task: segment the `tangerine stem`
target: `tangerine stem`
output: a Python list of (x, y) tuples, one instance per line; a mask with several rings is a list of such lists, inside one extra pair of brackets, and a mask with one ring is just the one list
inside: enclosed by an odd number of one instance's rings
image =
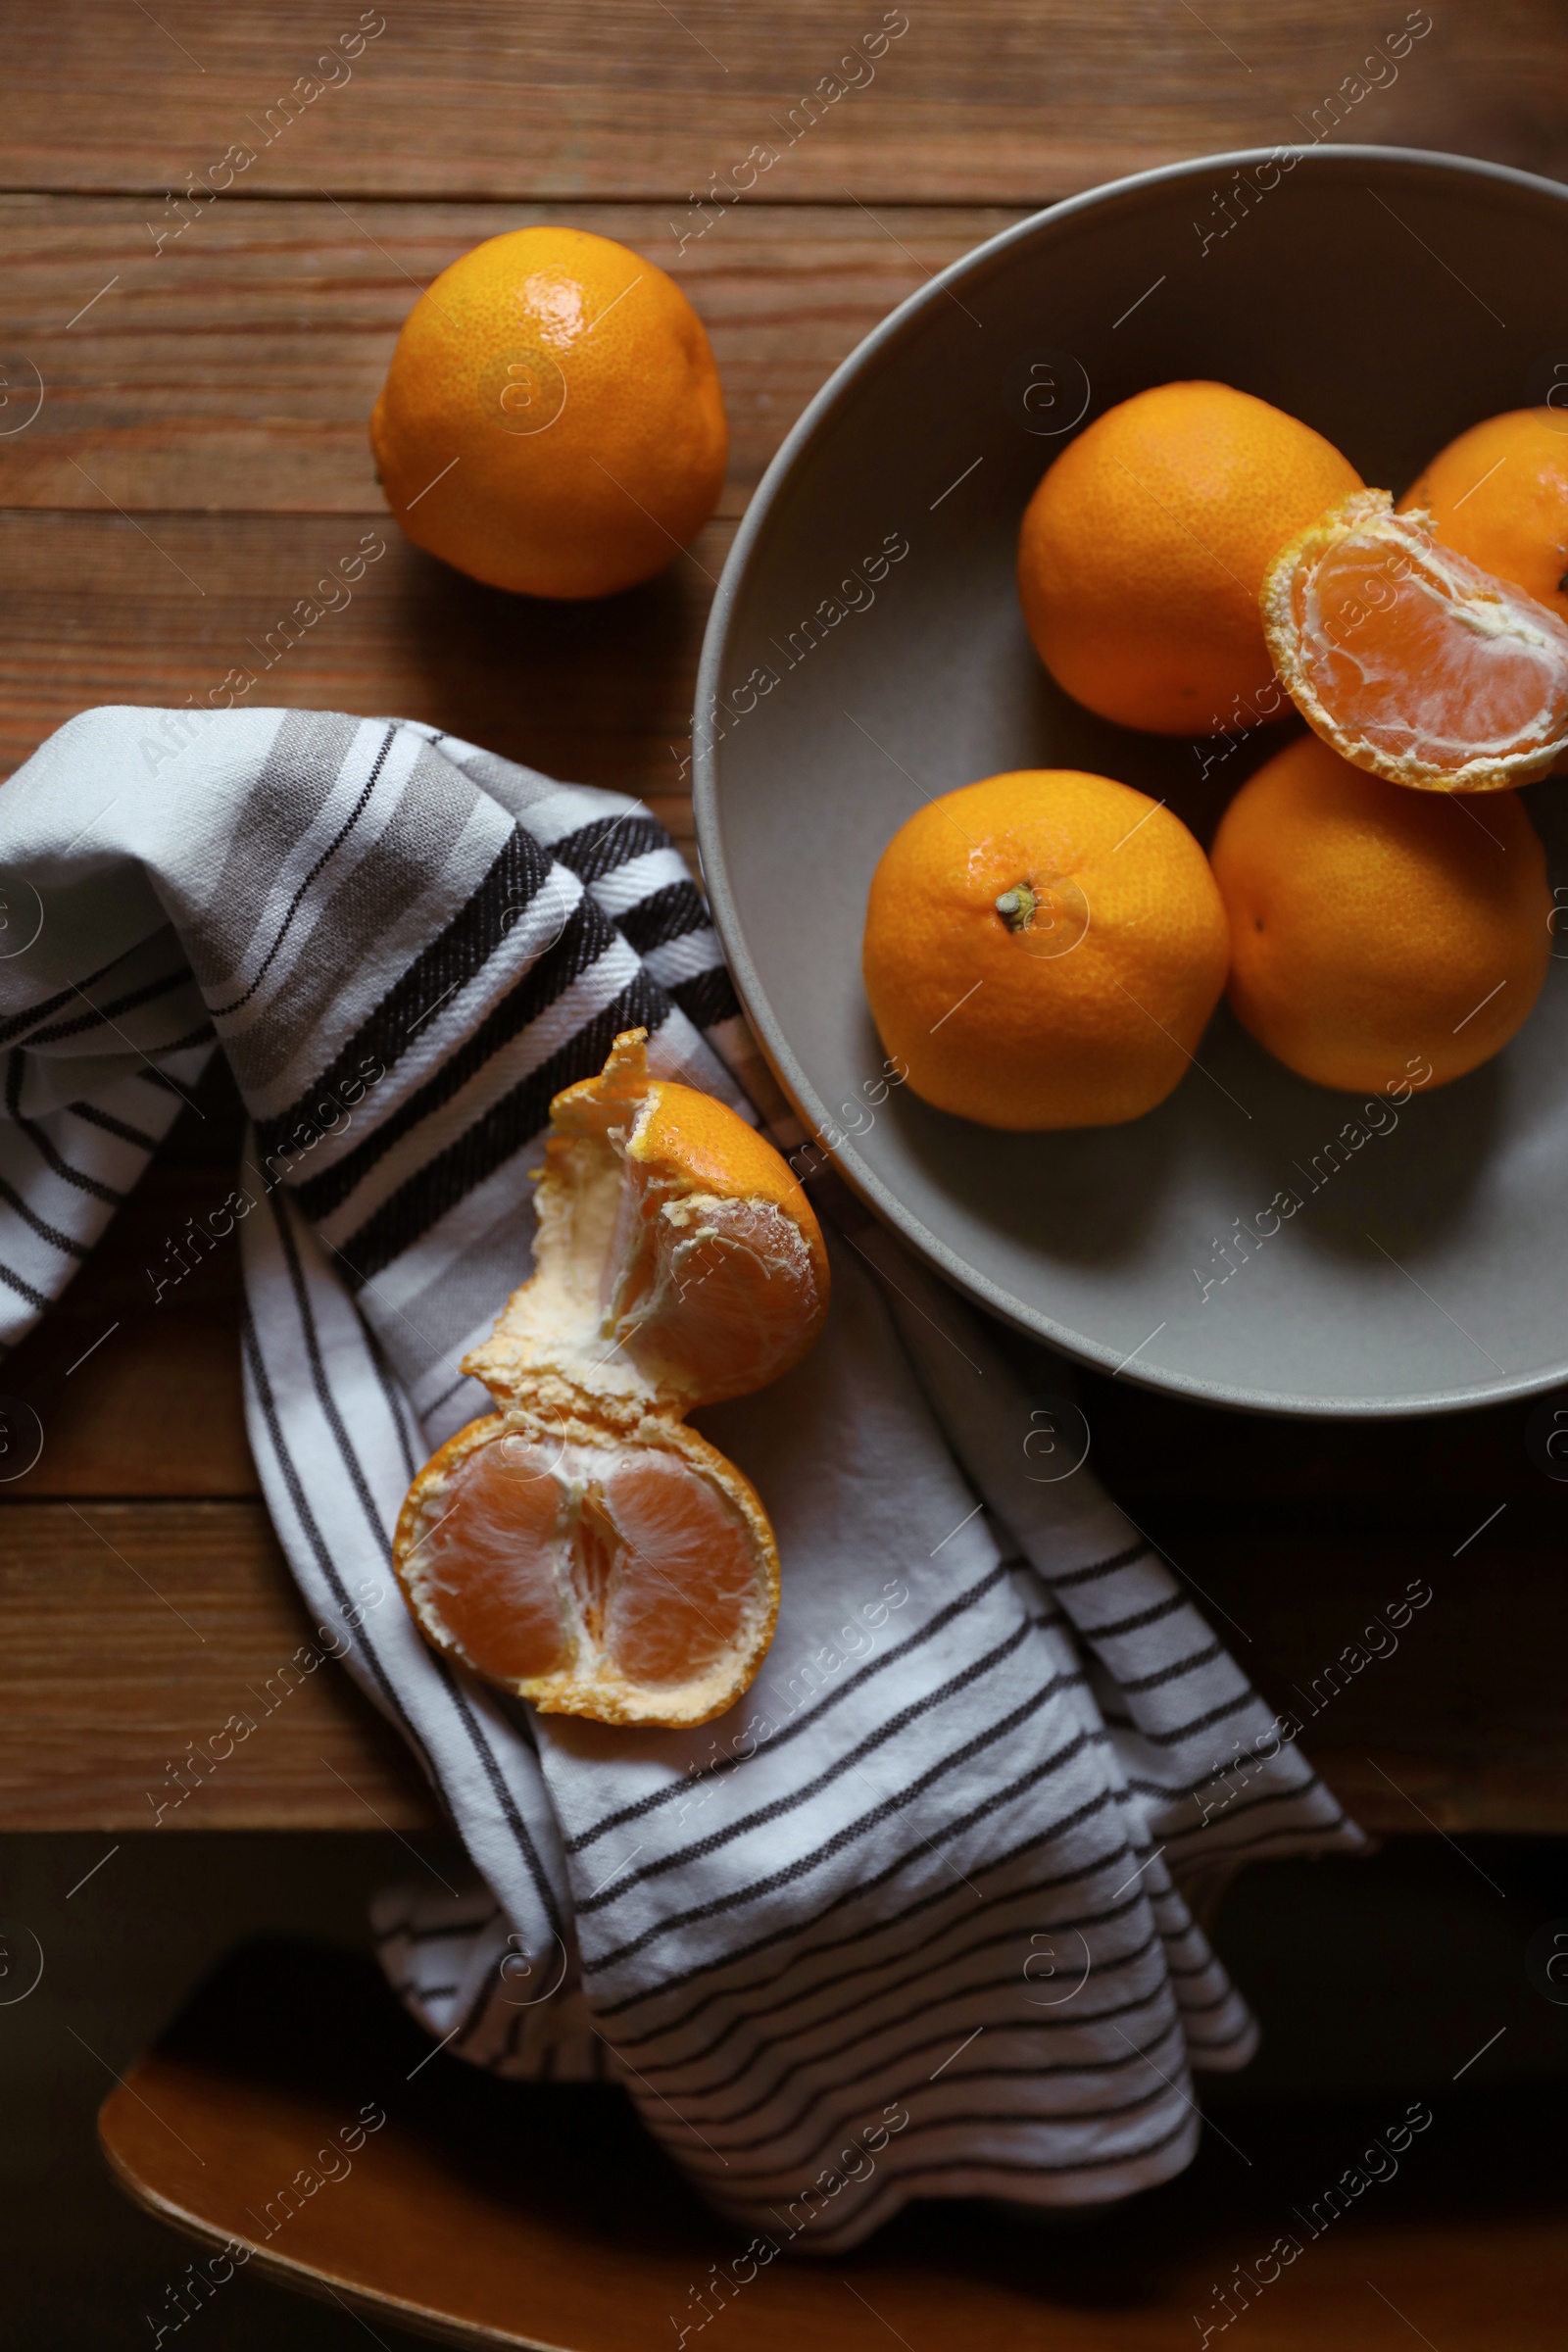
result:
[(1030, 927), (1038, 903), (1038, 897), (1027, 882), (1022, 882), (996, 898), (995, 905), (1010, 932), (1017, 933)]

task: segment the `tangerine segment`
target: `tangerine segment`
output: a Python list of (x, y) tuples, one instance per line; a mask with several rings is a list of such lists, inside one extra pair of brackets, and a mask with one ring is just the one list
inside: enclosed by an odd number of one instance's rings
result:
[(422, 1622), (438, 1621), (452, 1648), (488, 1679), (518, 1686), (565, 1666), (573, 1650), (560, 1581), (561, 1556), (569, 1532), (568, 1498), (555, 1473), (553, 1451), (525, 1437), (508, 1434), (468, 1455), (450, 1484), (446, 1510), (425, 1537), (416, 1573), (407, 1580)]
[(1346, 499), (1282, 550), (1265, 576), (1260, 601), (1265, 630), (1280, 678), (1314, 730), (1351, 763), (1396, 783), (1430, 790), (1494, 791), (1541, 778), (1568, 746), (1568, 626), (1529, 595), (1436, 541), (1424, 513), (1394, 514), (1389, 493), (1369, 490)]
[(1211, 859), (1232, 931), (1231, 1003), (1244, 1027), (1289, 1068), (1324, 1086), (1376, 1092), (1447, 1083), (1489, 1059), (1519, 1030), (1539, 996), (1550, 956), (1552, 906), (1544, 849), (1517, 795), (1502, 793), (1476, 807), (1460, 796), (1409, 792), (1351, 766), (1309, 734), (1291, 743), (1242, 786), (1220, 822)]
[(648, 1072), (645, 1030), (619, 1036), (601, 1075), (556, 1097), (539, 1194), (534, 1275), (511, 1299), (491, 1339), (465, 1361), (502, 1402), (554, 1380), (563, 1410), (593, 1396), (601, 1411), (679, 1410), (750, 1393), (787, 1370), (810, 1346), (826, 1312), (830, 1281), (820, 1228), (797, 1179), (774, 1148), (721, 1102)]
[(815, 1337), (827, 1290), (802, 1226), (765, 1200), (698, 1194), (660, 1200), (648, 1186), (638, 1200), (645, 1226), (637, 1248), (625, 1258), (610, 1311), (630, 1354), (665, 1388), (704, 1402), (748, 1394), (789, 1368)]
[(765, 1516), (748, 1481), (712, 1447), (677, 1423), (631, 1442), (581, 1424), (556, 1436), (539, 1420), (495, 1417), (469, 1426), (437, 1454), (412, 1489), (398, 1527), (393, 1558), (405, 1592), (425, 1637), (460, 1663), (541, 1709), (628, 1723), (692, 1725), (723, 1710), (748, 1686), (771, 1639), (778, 1598), (777, 1555)]
[(603, 1642), (620, 1671), (634, 1682), (653, 1687), (677, 1687), (712, 1671), (734, 1648), (756, 1607), (758, 1579), (755, 1542), (737, 1510), (711, 1484), (675, 1456), (647, 1450), (624, 1460), (588, 1495), (584, 1506), (606, 1532), (608, 1560), (603, 1610)]

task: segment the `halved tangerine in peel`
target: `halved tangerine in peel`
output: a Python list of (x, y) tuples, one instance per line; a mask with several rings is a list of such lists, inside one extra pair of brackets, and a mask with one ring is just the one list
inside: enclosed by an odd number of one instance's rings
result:
[(799, 1359), (815, 1336), (828, 1306), (828, 1268), (819, 1227), (799, 1184), (774, 1149), (718, 1101), (648, 1073), (643, 1030), (617, 1037), (603, 1073), (557, 1096), (539, 1189), (534, 1273), (463, 1367), (486, 1383), (500, 1409), (450, 1439), (415, 1480), (399, 1521), (393, 1554), (402, 1589), (426, 1639), (457, 1661), (542, 1709), (619, 1723), (697, 1724), (722, 1711), (748, 1688), (771, 1640), (780, 1592), (777, 1548), (762, 1505), (743, 1473), (684, 1422), (689, 1409), (759, 1389)]
[(1269, 565), (1259, 597), (1265, 632), (1279, 677), (1313, 729), (1350, 763), (1399, 784), (1427, 790), (1494, 791), (1537, 780), (1568, 747), (1568, 626), (1533, 597), (1434, 539), (1429, 516), (1417, 510), (1396, 514), (1389, 493), (1372, 490), (1348, 497), (1284, 547)]

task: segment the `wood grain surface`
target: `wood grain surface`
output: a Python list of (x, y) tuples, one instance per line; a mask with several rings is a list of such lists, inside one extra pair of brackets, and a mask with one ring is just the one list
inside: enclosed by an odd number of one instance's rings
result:
[[(777, 156), (758, 176), (759, 199), (781, 204), (842, 200), (1039, 203), (1120, 174), (1205, 152), (1312, 136), (1313, 112), (1407, 20), (1405, 0), (1212, 0), (1200, 11), (1165, 0), (912, 0), (908, 8), (804, 0), (769, 9), (704, 0), (673, 10), (649, 0), (520, 10), (504, 0), (323, 10), (312, 0), (213, 9), (190, 0), (164, 0), (154, 13), (104, 0), (31, 11), (10, 0), (26, 33), (8, 52), (13, 186), (156, 193), (211, 184), (231, 148), (253, 154), (220, 195), (357, 193), (568, 199), (639, 196), (680, 206), (720, 178), (731, 186), (755, 147)], [(1352, 137), (1473, 152), (1553, 172), (1568, 153), (1559, 88), (1566, 29), (1555, 0), (1439, 0), (1429, 33), (1358, 107)], [(386, 24), (354, 54), (357, 27)]]
[[(639, 793), (681, 839), (691, 838), (689, 789), (683, 777), (697, 662), (708, 603), (735, 525), (715, 518), (661, 577), (601, 606), (533, 604), (459, 576), (408, 544), (387, 515), (111, 514), (0, 511), (0, 759), (14, 765), (55, 727), (92, 703), (179, 705), (220, 685), (237, 664), (259, 676), (250, 706), (286, 705), (422, 718), (551, 773)], [(370, 560), (350, 597), (295, 641), (279, 625), (298, 602), (358, 550)]]
[[(702, 625), (738, 515), (786, 430), (838, 360), (925, 277), (1033, 206), (1119, 173), (1200, 152), (1319, 135), (1325, 98), (1385, 43), (1366, 93), (1326, 136), (1456, 148), (1544, 171), (1568, 171), (1568, 17), (1550, 0), (1441, 6), (1394, 72), (1385, 44), (1410, 11), (1348, 0), (1187, 7), (1178, 0), (953, 0), (902, 10), (614, 0), (524, 11), (490, 0), (371, 10), (79, 0), (46, 13), (0, 0), (9, 79), (0, 192), (0, 763), (9, 771), (55, 726), (91, 703), (178, 704), (245, 662), (272, 702), (419, 716), (555, 773), (637, 792), (691, 846), (683, 763)], [(0, 1487), (0, 1825), (145, 1826), (188, 1742), (202, 1744), (311, 1637), (265, 1520), (241, 1422), (232, 1253), (154, 1306), (149, 1273), (187, 1217), (223, 1193), (239, 1137), (233, 1091), (215, 1076), (91, 1264), (0, 1378), (43, 1419), (38, 1468)], [(1435, 1593), (1393, 1656), (1351, 1677), (1302, 1734), (1310, 1754), (1372, 1829), (1568, 1828), (1568, 1729), (1550, 1671), (1568, 1634), (1560, 1562), (1563, 1499), (1526, 1450), (1527, 1407), (1394, 1426), (1271, 1423), (1087, 1381), (1096, 1466), (1170, 1555), (1272, 1701), (1285, 1708), (1412, 1577)], [(366, 437), (368, 411), (416, 290), (480, 237), (546, 218), (612, 234), (671, 270), (710, 327), (734, 427), (720, 514), (660, 580), (599, 606), (553, 608), (482, 589), (408, 547), (382, 509)], [(429, 1800), (384, 1725), (326, 1661), (159, 1821), (163, 1827), (426, 1825)], [(345, 603), (285, 653), (269, 646), (284, 613), (367, 535), (384, 546)]]
[[(400, 1740), (377, 1718), (334, 1662), (335, 1640), (310, 1625), (260, 1501), (110, 1502), (88, 1499), (12, 1506), (0, 1512), (0, 1593), (8, 1630), (0, 1807), (9, 1826), (135, 1830), (434, 1826), (437, 1817)], [(389, 1574), (373, 1606), (403, 1607)]]
[[(0, 1820), (6, 1827), (141, 1829), (435, 1827), (438, 1817), (404, 1750), (349, 1682), (305, 1615), (259, 1499), (107, 1500), (86, 1496), (0, 1508), (0, 1604), (8, 1630), (0, 1676)], [(1246, 1661), (1271, 1704), (1301, 1727), (1301, 1744), (1347, 1807), (1374, 1834), (1568, 1830), (1568, 1744), (1560, 1699), (1561, 1565), (1556, 1546), (1514, 1546), (1438, 1592), (1430, 1544), (1406, 1533), (1345, 1553), (1331, 1529), (1291, 1539), (1264, 1526), (1217, 1527), (1208, 1522), (1162, 1535), (1194, 1594)], [(1435, 1596), (1393, 1644), (1377, 1614), (1417, 1585)], [(1499, 1594), (1504, 1594), (1513, 1671), (1504, 1679), (1496, 1667)], [(1219, 1772), (1236, 1761), (1223, 1740), (1216, 1744), (1211, 1808), (1226, 1802)], [(403, 1606), (389, 1579), (381, 1606)]]
[(680, 249), (664, 205), (338, 202), (311, 199), (218, 204), (158, 255), (148, 247), (145, 202), (120, 198), (0, 196), (0, 313), (7, 355), (34, 362), (46, 387), (40, 412), (24, 430), (0, 438), (0, 508), (382, 514), (367, 425), (400, 328), (420, 287), (481, 239), (548, 220), (625, 242), (674, 276), (704, 320), (720, 369), (731, 431), (728, 514), (738, 514), (783, 435), (829, 373), (888, 312), (939, 270), (1023, 215), (1000, 207), (902, 207), (895, 229), (849, 201), (803, 209), (753, 205), (711, 218), (709, 233)]

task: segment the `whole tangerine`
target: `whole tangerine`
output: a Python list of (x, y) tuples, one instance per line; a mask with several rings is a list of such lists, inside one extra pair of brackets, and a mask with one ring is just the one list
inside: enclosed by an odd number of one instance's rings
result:
[(1228, 948), (1223, 906), (1200, 844), (1171, 811), (1116, 780), (1075, 770), (1021, 770), (995, 775), (931, 801), (907, 820), (885, 849), (871, 880), (861, 966), (871, 1012), (889, 1054), (904, 1062), (912, 1091), (939, 1108), (995, 1128), (1029, 1131), (1104, 1125), (1136, 1118), (1165, 1100), (1186, 1071), (1225, 981)]
[(1070, 695), (1102, 717), (1143, 730), (1183, 734), (1222, 732), (1252, 724), (1282, 709), (1256, 605), (1266, 566), (1277, 549), (1334, 503), (1362, 485), (1347, 459), (1311, 427), (1251, 395), (1213, 381), (1182, 381), (1148, 389), (1109, 410), (1078, 435), (1050, 466), (1024, 513), (1018, 550), (1018, 590), (1031, 639), (1050, 672)]
[(538, 226), (492, 237), (450, 265), (421, 296), (404, 325), (370, 421), (370, 438), (384, 491), (402, 528), (416, 545), (492, 586), (541, 597), (578, 599), (611, 595), (658, 573), (712, 514), (724, 479), (729, 436), (718, 376), (706, 332), (685, 295), (660, 268), (612, 240), (573, 228)]
[(1568, 622), (1568, 413), (1546, 406), (1497, 415), (1464, 431), (1432, 460), (1400, 503), (1400, 512), (1422, 508), (1431, 514), (1435, 538), (1498, 577), (1520, 587)]
[(1231, 932), (1230, 1003), (1245, 1028), (1290, 1069), (1324, 1086), (1356, 1091), (1386, 1089), (1425, 1064), (1421, 1085), (1446, 1084), (1490, 1058), (1516, 1033), (1536, 1004), (1549, 960), (1553, 910), (1543, 847), (1515, 792), (1502, 790), (1482, 800), (1411, 791), (1348, 763), (1317, 736), (1307, 734), (1275, 756), (1241, 788), (1222, 820), (1210, 855)]

